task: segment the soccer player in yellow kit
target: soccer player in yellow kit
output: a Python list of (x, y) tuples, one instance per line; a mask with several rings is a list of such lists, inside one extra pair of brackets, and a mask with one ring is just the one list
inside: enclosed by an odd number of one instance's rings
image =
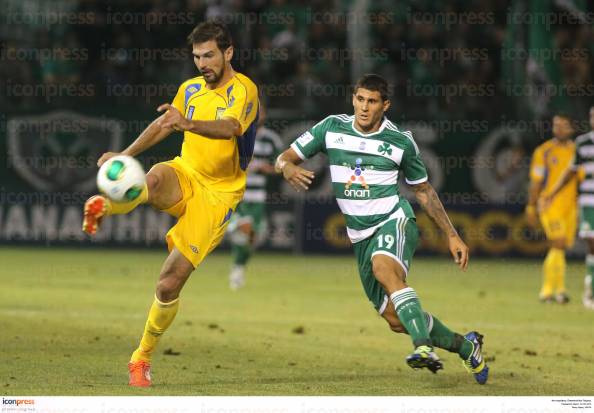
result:
[(584, 293), (582, 299), (583, 304), (587, 309), (594, 310), (594, 286), (592, 282), (594, 275), (594, 157), (594, 106), (591, 106), (589, 112), (590, 131), (577, 137), (575, 141), (576, 148), (575, 157), (571, 166), (563, 175), (545, 198), (544, 204), (550, 203), (567, 185), (571, 185), (577, 176), (579, 182), (577, 203), (580, 210), (579, 237), (585, 240), (587, 247), (587, 254), (585, 258), (586, 274), (584, 281)]
[[(246, 184), (247, 168), (253, 152), (259, 107), (257, 87), (249, 78), (233, 70), (231, 63), (233, 48), (230, 34), (222, 24), (207, 21), (197, 26), (188, 37), (196, 65), (202, 75), (183, 82), (172, 103), (161, 105), (157, 110), (164, 113), (149, 125), (132, 144), (120, 154), (135, 156), (167, 137), (175, 130), (184, 131), (184, 139), (180, 156), (170, 161), (157, 164), (148, 172), (143, 193), (132, 202), (116, 203), (100, 195), (92, 196), (85, 204), (83, 231), (94, 235), (102, 218), (108, 215), (128, 213), (142, 202), (179, 218), (166, 235), (169, 254), (161, 270), (154, 301), (151, 307), (140, 344), (132, 355), (128, 366), (130, 377), (129, 385), (144, 387), (151, 386), (150, 367), (151, 357), (161, 336), (171, 324), (178, 310), (180, 292), (192, 272), (220, 242), (232, 213), (243, 196)], [(119, 153), (106, 153), (97, 161), (99, 165)]]
[(529, 197), (526, 213), (528, 221), (531, 225), (536, 225), (538, 216), (543, 227), (550, 247), (544, 262), (543, 271), (543, 282), (540, 294), (541, 301), (546, 302), (556, 301), (563, 304), (570, 301), (565, 289), (565, 273), (566, 269), (565, 250), (573, 246), (575, 237), (577, 222), (577, 210), (575, 201), (577, 193), (577, 178), (567, 185), (549, 202), (541, 202), (551, 191), (566, 169), (571, 166), (575, 151), (575, 145), (571, 138), (574, 132), (570, 118), (564, 115), (555, 115), (553, 119), (553, 138), (548, 140), (536, 148), (533, 155), (530, 170), (530, 182)]

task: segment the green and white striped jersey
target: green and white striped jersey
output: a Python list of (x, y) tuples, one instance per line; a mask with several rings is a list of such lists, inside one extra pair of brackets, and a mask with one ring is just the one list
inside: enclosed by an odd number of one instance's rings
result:
[(261, 127), (257, 131), (253, 155), (248, 172), (246, 190), (244, 194), (243, 201), (250, 202), (266, 202), (266, 188), (268, 175), (260, 172), (256, 169), (263, 163), (274, 165), (275, 159), (281, 151), (282, 146), (282, 142), (278, 134), (269, 128)]
[(354, 116), (332, 114), (311, 128), (292, 143), (291, 148), (303, 159), (309, 158), (319, 152), (327, 153), (330, 168), (333, 190), (340, 208), (345, 217), (348, 236), (353, 244), (369, 237), (388, 220), (405, 217), (414, 218), (414, 213), (408, 201), (400, 196), (398, 184), (399, 172), (403, 172), (407, 183), (413, 185), (427, 181), (427, 172), (420, 156), (419, 150), (410, 132), (401, 130), (385, 117), (378, 131), (367, 134), (357, 131), (354, 127)]
[(576, 151), (573, 169), (582, 168), (585, 174), (584, 179), (579, 183), (578, 192), (579, 190), (578, 204), (581, 206), (594, 206), (594, 131), (578, 136), (575, 141)]

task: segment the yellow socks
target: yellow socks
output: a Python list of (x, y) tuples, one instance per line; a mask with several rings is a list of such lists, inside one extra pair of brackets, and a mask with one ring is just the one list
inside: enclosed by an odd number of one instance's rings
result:
[(565, 287), (565, 280), (566, 266), (565, 251), (561, 249), (554, 249), (556, 255), (554, 260), (557, 270), (555, 274), (554, 282), (554, 286), (555, 294), (563, 294), (566, 292)]
[(565, 253), (564, 249), (551, 248), (548, 253), (545, 259), (543, 269), (544, 275), (542, 288), (540, 294), (542, 298), (565, 292), (565, 272), (566, 268)]
[(135, 362), (141, 360), (149, 362), (161, 336), (172, 323), (177, 313), (179, 306), (179, 298), (167, 303), (163, 303), (155, 297), (154, 301), (149, 312), (143, 335), (138, 348), (133, 353), (130, 361)]
[(106, 215), (125, 214), (131, 211), (139, 205), (147, 202), (148, 198), (148, 188), (146, 184), (145, 184), (143, 189), (139, 196), (135, 199), (131, 201), (125, 202), (115, 202), (111, 200), (108, 200), (108, 210)]

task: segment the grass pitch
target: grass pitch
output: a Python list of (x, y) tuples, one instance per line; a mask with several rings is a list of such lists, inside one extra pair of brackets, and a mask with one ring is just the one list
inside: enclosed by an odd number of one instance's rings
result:
[(360, 285), (354, 258), (257, 254), (249, 267), (248, 286), (236, 293), (229, 291), (227, 280), (229, 257), (223, 253), (207, 258), (185, 287), (177, 319), (161, 341), (153, 362), (154, 386), (150, 389), (128, 389), (126, 364), (139, 339), (152, 298), (157, 275), (166, 253), (159, 251), (136, 251), (2, 248), (0, 258), (0, 394), (5, 395), (592, 395), (594, 380), (591, 369), (594, 358), (594, 312), (583, 310), (580, 301), (583, 267), (579, 261), (569, 265), (567, 282), (573, 301), (567, 306), (539, 304), (537, 297), (540, 281), (540, 262), (532, 261), (473, 260), (467, 273), (460, 272), (448, 259), (415, 259), (408, 282), (419, 292), (424, 307), (461, 334), (473, 329), (483, 332), (492, 373), (488, 384), (480, 387), (463, 368), (457, 356), (440, 350), (446, 369), (434, 375), (427, 371), (412, 371), (403, 360), (411, 350), (410, 338), (390, 332), (385, 322), (375, 314)]

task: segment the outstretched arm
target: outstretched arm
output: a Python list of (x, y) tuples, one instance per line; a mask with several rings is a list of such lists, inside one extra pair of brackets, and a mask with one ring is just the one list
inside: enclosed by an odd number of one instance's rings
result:
[(266, 175), (272, 175), (276, 174), (276, 171), (274, 165), (264, 160), (265, 161), (254, 159), (250, 163), (248, 167), (248, 171), (260, 173)]
[[(135, 156), (150, 148), (170, 135), (175, 130), (172, 128), (162, 126), (162, 118), (166, 115), (162, 115), (154, 120), (138, 137), (138, 138), (123, 151), (121, 153), (124, 155)], [(98, 160), (97, 165), (100, 166), (112, 157), (121, 154), (114, 152), (106, 152)]]
[(427, 181), (419, 184), (411, 186), (415, 194), (416, 199), (429, 216), (435, 223), (447, 236), (449, 249), (455, 261), (462, 270), (466, 270), (468, 264), (469, 254), (469, 250), (467, 246), (460, 237), (451, 222), (437, 194), (432, 186)]
[(302, 159), (297, 154), (294, 149), (289, 148), (278, 156), (275, 165), (275, 172), (283, 174), (284, 179), (288, 181), (295, 189), (298, 193), (302, 189), (307, 190), (312, 182), (314, 176), (313, 172), (297, 166), (302, 163)]

